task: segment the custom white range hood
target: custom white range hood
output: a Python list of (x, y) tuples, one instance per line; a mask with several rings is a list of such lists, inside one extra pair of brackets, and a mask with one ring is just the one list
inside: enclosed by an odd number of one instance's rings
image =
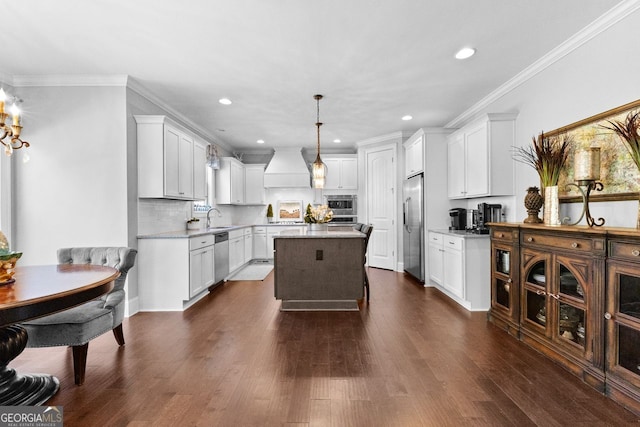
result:
[(303, 157), (301, 148), (283, 148), (274, 148), (275, 152), (264, 173), (264, 184), (265, 188), (310, 188), (310, 171)]

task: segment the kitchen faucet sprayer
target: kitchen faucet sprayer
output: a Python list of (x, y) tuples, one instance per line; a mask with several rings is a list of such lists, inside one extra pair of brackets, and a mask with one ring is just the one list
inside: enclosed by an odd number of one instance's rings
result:
[(218, 213), (218, 217), (222, 217), (222, 213), (215, 207), (211, 207), (207, 212), (206, 217), (206, 227), (209, 228), (210, 228), (211, 224), (210, 215), (211, 211), (215, 211)]

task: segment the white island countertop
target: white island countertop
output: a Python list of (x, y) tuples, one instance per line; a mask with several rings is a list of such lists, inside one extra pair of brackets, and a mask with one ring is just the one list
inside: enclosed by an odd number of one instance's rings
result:
[(352, 229), (338, 229), (338, 227), (331, 227), (325, 231), (318, 231), (310, 230), (307, 228), (294, 229), (284, 230), (274, 235), (274, 238), (347, 238), (364, 238), (365, 234)]

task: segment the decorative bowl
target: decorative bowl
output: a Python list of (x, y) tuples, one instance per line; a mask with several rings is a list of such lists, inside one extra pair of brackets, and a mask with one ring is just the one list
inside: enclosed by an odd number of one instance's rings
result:
[(5, 251), (2, 253), (0, 253), (0, 285), (4, 285), (9, 284), (15, 282), (15, 279), (13, 279), (14, 269), (18, 259), (22, 256), (22, 252)]

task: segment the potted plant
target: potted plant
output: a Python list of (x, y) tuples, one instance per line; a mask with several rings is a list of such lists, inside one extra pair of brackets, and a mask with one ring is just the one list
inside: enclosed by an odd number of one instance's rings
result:
[(198, 218), (194, 217), (190, 218), (192, 219), (187, 220), (187, 229), (190, 230), (197, 230), (200, 228), (199, 221), (200, 221)]
[(535, 169), (539, 176), (544, 199), (544, 218), (543, 222), (548, 225), (560, 225), (559, 213), (558, 184), (560, 173), (566, 161), (572, 140), (571, 136), (567, 134), (561, 134), (551, 137), (546, 137), (543, 132), (537, 137), (533, 137), (531, 146), (515, 148), (513, 157), (515, 160), (529, 165)]
[(273, 211), (272, 204), (268, 204), (266, 215), (267, 219), (269, 223), (273, 222)]
[[(602, 125), (603, 128), (610, 130), (617, 134), (624, 143), (631, 157), (640, 172), (640, 111), (633, 112), (633, 111), (628, 114), (624, 120), (620, 121), (615, 121), (607, 120), (608, 125)], [(639, 205), (636, 228), (640, 229), (640, 203)]]

